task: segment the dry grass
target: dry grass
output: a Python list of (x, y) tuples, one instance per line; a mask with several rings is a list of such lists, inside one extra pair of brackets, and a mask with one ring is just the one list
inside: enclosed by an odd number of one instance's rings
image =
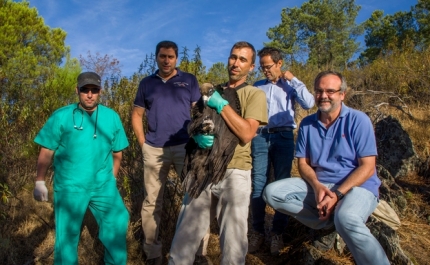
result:
[[(398, 232), (400, 239), (400, 243), (407, 256), (416, 264), (430, 264), (430, 240), (428, 239), (430, 234), (430, 182), (429, 175), (424, 176), (420, 176), (416, 174), (412, 174), (396, 181), (404, 189), (407, 195), (408, 207), (403, 217), (401, 217), (402, 225)], [(414, 148), (418, 156), (423, 160), (429, 159), (430, 151), (430, 143), (427, 128), (430, 122), (430, 106), (418, 106), (414, 109), (410, 109), (411, 116), (407, 115), (404, 110), (388, 105), (386, 107), (376, 110), (384, 116), (391, 115), (399, 120), (403, 127), (409, 134), (414, 144)], [(304, 228), (292, 219), (285, 233), (286, 245), (279, 257), (273, 257), (269, 254), (268, 235), (266, 238), (266, 243), (262, 250), (255, 254), (247, 254), (246, 264), (300, 264), (300, 260), (304, 251), (309, 243), (309, 239)], [(319, 264), (354, 264), (353, 260), (350, 254), (340, 255), (332, 251), (323, 254), (323, 258)], [(208, 254), (215, 262), (214, 264), (219, 264), (219, 259), (220, 253), (218, 241), (217, 231), (213, 226), (211, 230), (211, 236)], [(266, 224), (270, 224), (273, 216), (273, 209), (267, 206)], [(299, 110), (297, 115), (298, 121), (313, 111), (309, 111)], [(370, 99), (365, 99), (365, 106), (373, 106), (376, 105), (375, 100), (370, 94)], [(299, 176), (296, 163), (293, 163), (292, 176)], [(266, 227), (266, 235), (270, 231), (270, 227)], [(380, 97), (375, 99), (379, 101), (384, 99)], [(368, 112), (372, 107), (368, 107)]]
[[(32, 187), (27, 187), (13, 197), (7, 205), (3, 205), (1, 210), (7, 212), (7, 218), (0, 219), (0, 264), (53, 264), (54, 226), (53, 209), (51, 203), (43, 203), (34, 201), (32, 197)], [(404, 189), (407, 201), (407, 208), (401, 216), (402, 225), (398, 232), (402, 248), (410, 259), (416, 264), (430, 264), (430, 170), (420, 172), (396, 179), (396, 183)], [(428, 129), (430, 122), (430, 106), (425, 104), (413, 104), (414, 108), (409, 109), (411, 116), (403, 109), (395, 108), (395, 104), (387, 105), (375, 110), (376, 100), (388, 102), (388, 98), (376, 97), (368, 95), (360, 99), (360, 103), (365, 111), (386, 115), (391, 115), (398, 119), (411, 138), (416, 152), (421, 161), (430, 161), (430, 145)], [(272, 257), (269, 253), (269, 235), (265, 245), (259, 253), (247, 255), (246, 264), (299, 264), (304, 251), (310, 242), (306, 229), (292, 219), (285, 232), (284, 238), (286, 245), (279, 257)], [(140, 225), (140, 206), (143, 199), (141, 177), (140, 173), (128, 173), (136, 175), (129, 186), (125, 187), (124, 182), (121, 189), (131, 216), (127, 240), (129, 257), (128, 264), (144, 265), (144, 257), (141, 246), (143, 237)], [(103, 264), (103, 248), (97, 237), (97, 225), (89, 213), (85, 218), (79, 248), (79, 264)], [(170, 192), (165, 198), (174, 198), (166, 203), (162, 232), (165, 246), (164, 252), (168, 252), (169, 242), (173, 235), (181, 192), (175, 189), (175, 185), (172, 181)], [(220, 256), (218, 229), (216, 222), (211, 225), (211, 235), (209, 243), (208, 254), (215, 264), (219, 264)], [(320, 264), (354, 264), (352, 258), (349, 254), (339, 255), (333, 250), (323, 254), (323, 259)], [(274, 211), (268, 207), (267, 211), (266, 224), (270, 224)], [(313, 112), (300, 110), (297, 116), (298, 120)], [(292, 175), (299, 176), (297, 168), (294, 162)], [(141, 162), (136, 162), (132, 167), (141, 168)], [(267, 236), (270, 227), (266, 226)]]
[[(408, 193), (408, 209), (404, 217), (401, 219), (402, 225), (397, 232), (399, 236), (401, 246), (405, 253), (412, 261), (416, 265), (430, 264), (430, 180), (416, 175), (412, 175), (405, 178), (400, 182), (403, 187), (421, 187), (420, 190), (416, 189)], [(291, 220), (285, 232), (284, 236), (285, 246), (279, 257), (274, 257), (270, 255), (269, 240), (269, 234), (270, 228), (267, 224), (270, 224), (273, 217), (274, 212), (272, 208), (266, 207), (266, 242), (261, 251), (254, 254), (248, 254), (246, 258), (246, 264), (252, 265), (273, 264), (301, 264), (301, 260), (303, 253), (309, 246), (309, 239), (306, 228), (305, 228), (294, 220)], [(341, 255), (332, 250), (322, 254), (324, 255), (318, 264), (355, 264), (350, 253), (345, 253)], [(219, 238), (216, 224), (212, 224), (211, 235), (208, 252), (208, 256), (214, 261), (214, 264), (219, 264), (220, 260)]]
[(405, 220), (402, 220), (402, 225), (398, 231), (402, 247), (405, 252), (410, 259), (416, 264), (430, 264), (430, 242), (429, 238), (430, 234), (430, 227), (428, 223), (417, 223)]
[(404, 129), (407, 131), (414, 144), (414, 148), (416, 152), (419, 157), (425, 158), (430, 156), (430, 135), (428, 132), (428, 128), (430, 125), (430, 105), (419, 108), (415, 108), (411, 111), (412, 117), (411, 117), (401, 110), (397, 108), (387, 106), (384, 111), (385, 115), (391, 115), (399, 120)]
[[(8, 213), (10, 218), (1, 221), (0, 248), (0, 264), (53, 264), (54, 229), (53, 211), (51, 203), (43, 203), (34, 201), (30, 190), (23, 190), (16, 198), (12, 198)], [(411, 175), (396, 181), (407, 193), (408, 208), (402, 218), (402, 225), (398, 232), (402, 248), (410, 259), (416, 264), (430, 264), (430, 219), (430, 179), (415, 174)], [(266, 243), (261, 252), (247, 255), (246, 264), (299, 264), (305, 250), (309, 243), (309, 239), (305, 228), (292, 219), (284, 235), (286, 245), (279, 257), (272, 257), (269, 252), (269, 236), (267, 236)], [(79, 248), (80, 264), (103, 264), (103, 248), (97, 237), (97, 227), (92, 217), (89, 215), (85, 218)], [(129, 264), (144, 265), (144, 257), (141, 246), (142, 235), (140, 224), (139, 202), (143, 197), (137, 196), (128, 202), (128, 207), (131, 213), (131, 219), (128, 236), (128, 241)], [(215, 221), (211, 227), (211, 235), (208, 250), (208, 255), (217, 265), (220, 261), (220, 255), (218, 227)], [(350, 254), (339, 255), (333, 251), (324, 253), (320, 264), (355, 264)], [(414, 129), (417, 138), (424, 129), (419, 127), (421, 123), (407, 120), (403, 125), (407, 131)], [(171, 238), (176, 218), (164, 222), (164, 238)], [(271, 208), (267, 207), (266, 223), (270, 225), (273, 212)], [(415, 148), (424, 156), (427, 152), (425, 148), (427, 142)], [(292, 175), (298, 175), (297, 169), (294, 165)], [(169, 243), (165, 241), (167, 253)], [(177, 200), (171, 205), (177, 207)], [(271, 227), (267, 226), (267, 235)]]
[(430, 179), (414, 174), (412, 174), (399, 181), (399, 185), (405, 188), (407, 195), (408, 207), (404, 216), (401, 220), (402, 224), (398, 231), (402, 248), (411, 260), (416, 264), (430, 264), (430, 184)]

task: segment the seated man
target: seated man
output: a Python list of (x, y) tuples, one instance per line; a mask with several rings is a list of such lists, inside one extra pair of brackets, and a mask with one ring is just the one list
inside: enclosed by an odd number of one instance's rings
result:
[(266, 187), (263, 196), (266, 202), (276, 210), (291, 216), (312, 229), (329, 229), (334, 225), (336, 230), (344, 240), (352, 254), (357, 264), (390, 264), (381, 245), (370, 232), (365, 223), (378, 204), (378, 189), (381, 183), (377, 176), (375, 167), (377, 151), (373, 129), (370, 119), (362, 112), (349, 108), (342, 102), (345, 96), (347, 85), (341, 74), (330, 71), (320, 72), (314, 81), (315, 101), (318, 107), (318, 112), (303, 119), (300, 125), (296, 147), (296, 155), (300, 174), (302, 178), (290, 178), (271, 183)]

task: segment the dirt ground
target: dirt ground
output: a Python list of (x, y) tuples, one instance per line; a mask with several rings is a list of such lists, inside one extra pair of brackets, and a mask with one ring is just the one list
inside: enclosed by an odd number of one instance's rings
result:
[[(35, 202), (32, 198), (31, 190), (27, 190), (12, 200), (8, 219), (1, 219), (0, 250), (0, 264), (53, 264), (54, 229), (53, 210), (51, 203), (45, 203)], [(402, 186), (408, 191), (408, 208), (405, 215), (401, 217), (402, 225), (397, 232), (403, 252), (417, 265), (430, 264), (430, 205), (430, 186), (428, 180), (416, 176), (402, 180)], [(246, 264), (253, 265), (268, 264), (272, 265), (283, 264), (302, 264), (302, 258), (309, 244), (309, 238), (307, 229), (292, 218), (284, 233), (285, 247), (279, 256), (275, 257), (270, 255), (269, 242), (269, 236), (270, 226), (273, 210), (267, 206), (266, 229), (267, 233), (265, 245), (256, 254), (248, 254), (246, 258)], [(103, 246), (97, 238), (97, 228), (92, 216), (88, 214), (84, 221), (79, 248), (79, 264), (103, 264)], [(141, 233), (140, 222), (131, 220), (127, 242), (129, 255), (129, 264), (145, 264), (141, 246)], [(208, 255), (215, 264), (220, 264), (220, 253), (217, 223), (213, 222), (211, 226), (211, 235), (208, 250)], [(317, 264), (355, 264), (350, 254), (346, 253), (339, 255), (333, 250), (329, 250)]]
[[(407, 257), (416, 265), (430, 265), (430, 180), (414, 175), (399, 181), (406, 190), (408, 202), (408, 206), (404, 216), (400, 216), (402, 225), (397, 231), (400, 240), (400, 244)], [(283, 235), (285, 246), (280, 255), (275, 257), (270, 254), (270, 224), (274, 212), (272, 208), (266, 207), (266, 240), (264, 245), (261, 250), (254, 254), (248, 254), (246, 258), (246, 264), (253, 265), (260, 265), (264, 264), (271, 265), (294, 265), (303, 264), (302, 258), (310, 243), (310, 239), (308, 229), (293, 219), (290, 219), (289, 223)], [(354, 260), (349, 252), (344, 253), (340, 255), (335, 250), (331, 250), (322, 254), (322, 258), (315, 264), (343, 264), (341, 265), (355, 264)], [(216, 222), (213, 222), (211, 228), (211, 236), (209, 244), (208, 255), (215, 264), (220, 264), (220, 254), (218, 232)]]

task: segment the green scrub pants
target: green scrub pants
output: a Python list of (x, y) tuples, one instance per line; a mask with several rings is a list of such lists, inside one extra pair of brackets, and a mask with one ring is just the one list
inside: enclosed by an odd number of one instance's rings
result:
[(105, 264), (126, 264), (127, 260), (126, 236), (129, 218), (129, 214), (118, 191), (115, 180), (106, 183), (97, 190), (87, 191), (58, 191), (54, 192), (54, 206), (56, 225), (56, 234), (54, 254), (54, 264), (59, 265), (66, 265), (78, 264), (78, 245), (80, 237), (82, 221), (88, 207), (94, 216), (99, 226), (99, 237), (105, 248), (104, 260)]

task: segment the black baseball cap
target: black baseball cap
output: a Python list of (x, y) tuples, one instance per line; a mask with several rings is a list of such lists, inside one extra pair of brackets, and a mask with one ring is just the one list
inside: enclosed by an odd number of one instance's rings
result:
[(101, 79), (99, 75), (93, 72), (84, 72), (80, 74), (77, 79), (78, 84), (78, 88), (81, 88), (85, 86), (86, 85), (90, 85), (88, 84), (99, 86), (97, 87), (101, 88)]

